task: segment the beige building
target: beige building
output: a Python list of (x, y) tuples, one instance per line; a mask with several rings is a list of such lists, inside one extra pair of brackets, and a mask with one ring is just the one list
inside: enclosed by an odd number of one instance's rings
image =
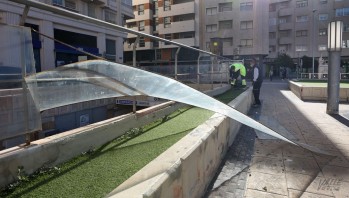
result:
[(268, 55), (268, 26), (264, 25), (268, 23), (268, 4), (266, 1), (256, 0), (242, 0), (234, 1), (218, 0), (214, 1), (208, 0), (203, 1), (203, 3), (201, 12), (203, 13), (201, 20), (203, 36), (202, 44), (201, 48), (210, 51), (210, 42), (211, 38), (220, 38), (223, 46), (221, 54), (232, 59), (241, 58), (249, 59), (251, 55), (254, 56), (259, 56), (262, 58)]
[(348, 45), (349, 35), (349, 1), (345, 0), (270, 0), (269, 11), (269, 54), (268, 58), (276, 58), (279, 53), (285, 53), (296, 59), (305, 55), (309, 57), (315, 56), (314, 57), (319, 58), (320, 56), (327, 57), (327, 27), (329, 22), (338, 20), (343, 21), (344, 25), (342, 58), (343, 60), (348, 59), (349, 53)]
[[(99, 56), (103, 56), (110, 60), (118, 62), (123, 62), (123, 53), (122, 49), (124, 40), (128, 34), (112, 29), (103, 27), (84, 21), (80, 21), (42, 10), (31, 8), (24, 24), (37, 30), (41, 33), (74, 46), (75, 47)], [(46, 3), (65, 9), (122, 26), (125, 23), (126, 19), (133, 18), (132, 4), (131, 0), (93, 0), (89, 1), (79, 0), (40, 0), (41, 2)], [(37, 71), (48, 70), (60, 65), (78, 61), (87, 58), (84, 54), (60, 44), (49, 38), (33, 33), (32, 38)], [(19, 25), (21, 15), (25, 6), (5, 0), (0, 0), (0, 23), (5, 24)], [(7, 60), (1, 60), (2, 65), (9, 66), (4, 64)]]
[[(157, 36), (194, 47), (199, 47), (199, 41), (200, 35), (198, 34), (200, 25), (199, 12), (195, 11), (199, 9), (199, 0), (133, 0), (133, 8), (135, 19), (127, 20), (127, 27), (149, 34)], [(171, 64), (174, 60), (175, 53), (178, 47), (169, 43), (155, 42), (141, 36), (137, 48), (137, 61), (140, 65), (153, 65), (154, 61), (158, 63)], [(133, 44), (136, 39), (136, 35), (129, 34), (127, 42), (124, 43), (125, 57), (125, 62), (129, 63), (132, 62), (132, 56)], [(179, 59), (183, 61), (196, 59), (197, 55), (189, 56), (193, 53), (188, 54), (186, 49), (181, 49), (179, 53)]]

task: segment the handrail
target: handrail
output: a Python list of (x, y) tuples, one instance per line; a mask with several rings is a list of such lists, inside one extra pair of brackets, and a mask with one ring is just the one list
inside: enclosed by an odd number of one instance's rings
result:
[(189, 49), (196, 51), (213, 56), (229, 60), (228, 58), (214, 54), (210, 52), (198, 49), (187, 45), (169, 40), (148, 34), (131, 29), (114, 24), (104, 21), (90, 17), (77, 13), (58, 7), (43, 3), (38, 1), (32, 0), (8, 0), (10, 1), (28, 6), (48, 11), (64, 16), (73, 18), (79, 20), (85, 21), (94, 24), (103, 26), (121, 31), (128, 33), (134, 34), (134, 35), (146, 37), (158, 41), (170, 43), (174, 45)]

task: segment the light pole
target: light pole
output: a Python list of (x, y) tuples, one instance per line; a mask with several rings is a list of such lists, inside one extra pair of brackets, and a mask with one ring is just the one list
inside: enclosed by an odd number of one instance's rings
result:
[(318, 10), (313, 9), (313, 25), (312, 23), (313, 28), (313, 32), (312, 45), (312, 67), (313, 77), (312, 77), (313, 79), (315, 75), (314, 64), (315, 60), (314, 62), (314, 50), (315, 40), (314, 40), (316, 35), (315, 32), (315, 12)]
[(338, 21), (328, 23), (328, 48), (329, 60), (328, 77), (327, 96), (328, 94), (327, 103), (327, 108), (326, 113), (331, 114), (338, 114), (339, 104), (340, 77), (340, 64), (342, 44), (343, 21)]

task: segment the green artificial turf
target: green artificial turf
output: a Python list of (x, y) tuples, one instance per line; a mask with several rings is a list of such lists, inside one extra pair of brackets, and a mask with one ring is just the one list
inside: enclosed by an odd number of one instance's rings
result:
[[(327, 87), (327, 81), (319, 80), (318, 81), (314, 80), (301, 80), (299, 81), (294, 81), (297, 83), (307, 87)], [(345, 81), (346, 82), (341, 82), (340, 85), (341, 88), (349, 88), (349, 82)]]
[[(0, 197), (104, 197), (115, 188), (183, 137), (192, 130), (212, 116), (213, 112), (204, 109), (187, 107), (178, 110), (166, 117), (149, 124), (141, 128), (136, 128), (128, 132), (124, 135), (108, 143), (93, 151), (81, 155), (59, 166), (47, 170), (43, 169), (30, 176), (27, 175), (19, 170), (18, 176), (21, 177), (21, 181), (11, 185), (12, 187), (0, 192)], [(221, 101), (227, 103), (240, 94), (243, 90), (230, 90), (225, 93), (216, 97)]]

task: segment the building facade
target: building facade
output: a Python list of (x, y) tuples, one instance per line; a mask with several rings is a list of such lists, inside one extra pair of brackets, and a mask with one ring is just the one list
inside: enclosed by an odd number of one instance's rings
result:
[[(152, 35), (158, 36), (166, 39), (185, 44), (190, 46), (199, 48), (199, 43), (200, 35), (198, 34), (200, 24), (199, 11), (199, 0), (133, 0), (133, 8), (135, 19), (127, 20), (127, 27), (139, 31)], [(167, 43), (153, 41), (147, 38), (141, 37), (137, 46), (137, 62), (142, 65), (152, 65), (156, 63), (168, 65), (172, 64), (178, 47)], [(132, 63), (133, 44), (136, 39), (136, 35), (129, 34), (127, 42), (124, 43), (125, 57), (125, 63)], [(188, 61), (197, 59), (197, 55), (189, 54), (186, 49), (181, 49), (179, 53), (179, 59), (183, 61)]]
[[(30, 8), (29, 14), (25, 21), (25, 25), (34, 29), (41, 33), (57, 40), (68, 44), (93, 54), (104, 57), (110, 60), (118, 62), (123, 62), (123, 50), (122, 52), (124, 38), (125, 40), (128, 34), (80, 20), (80, 21), (35, 8)], [(39, 0), (42, 2), (88, 16), (116, 24), (121, 25), (125, 23), (126, 19), (133, 18), (132, 3), (130, 0), (94, 0), (90, 1), (76, 0)], [(50, 69), (65, 64), (82, 60), (89, 59), (90, 57), (51, 39), (47, 37), (32, 32), (33, 46), (37, 72)], [(0, 0), (0, 23), (4, 24), (19, 25), (20, 19), (23, 12), (24, 6), (16, 3), (10, 2), (6, 0)], [(1, 62), (6, 64), (6, 59)]]
[(203, 38), (201, 48), (210, 52), (210, 42), (212, 38), (220, 38), (223, 46), (221, 54), (231, 59), (249, 59), (253, 56), (262, 58), (268, 55), (268, 26), (265, 25), (268, 23), (268, 1), (252, 0), (244, 0), (234, 1), (218, 0), (214, 1), (208, 0), (203, 1), (201, 12), (202, 12), (202, 26)]
[(270, 0), (269, 9), (269, 54), (268, 58), (275, 59), (280, 53), (284, 53), (292, 57), (297, 63), (297, 59), (304, 56), (319, 58), (321, 56), (326, 59), (328, 55), (327, 50), (327, 30), (329, 22), (338, 20), (343, 21), (344, 26), (343, 33), (343, 41), (342, 60), (346, 61), (349, 57), (349, 9), (349, 1), (343, 0)]

